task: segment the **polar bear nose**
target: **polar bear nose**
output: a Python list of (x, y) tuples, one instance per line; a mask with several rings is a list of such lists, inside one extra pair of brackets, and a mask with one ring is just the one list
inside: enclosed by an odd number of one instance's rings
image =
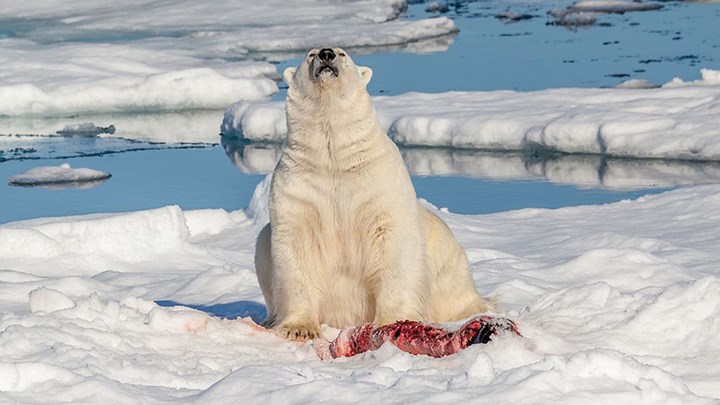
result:
[(333, 60), (336, 56), (333, 50), (329, 48), (324, 48), (319, 51), (318, 55), (319, 59), (325, 62), (329, 62)]

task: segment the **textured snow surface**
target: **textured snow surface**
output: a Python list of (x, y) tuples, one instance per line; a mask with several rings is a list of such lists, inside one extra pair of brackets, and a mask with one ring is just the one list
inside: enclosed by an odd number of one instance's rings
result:
[(9, 37), (0, 32), (0, 60), (4, 61), (0, 75), (0, 116), (33, 116), (54, 117), (80, 113), (172, 111), (194, 109), (223, 109), (239, 99), (250, 100), (267, 98), (278, 90), (275, 81), (279, 78), (273, 64), (262, 62), (246, 62), (249, 52), (256, 59), (282, 60), (316, 46), (331, 44), (355, 49), (385, 47), (389, 50), (403, 49), (419, 52), (447, 49), (457, 29), (452, 21), (444, 17), (411, 21), (398, 18), (407, 5), (404, 0), (303, 0), (290, 4), (282, 0), (260, 1), (237, 1), (225, 0), (212, 2), (136, 0), (124, 2), (86, 0), (74, 2), (71, 8), (65, 2), (34, 0), (24, 1), (0, 0), (0, 18), (13, 34)]
[[(0, 402), (146, 403), (331, 402), (375, 401), (379, 402), (598, 403), (716, 403), (720, 398), (720, 340), (720, 234), (720, 186), (698, 186), (609, 205), (572, 207), (555, 210), (526, 209), (482, 216), (463, 216), (439, 211), (467, 250), (477, 288), (484, 294), (497, 296), (503, 307), (500, 314), (516, 321), (524, 337), (507, 336), (442, 359), (408, 355), (390, 346), (348, 359), (320, 361), (311, 346), (289, 343), (234, 317), (250, 316), (259, 321), (264, 315), (263, 299), (253, 270), (254, 239), (267, 218), (267, 180), (263, 181), (245, 211), (203, 210), (185, 211), (173, 206), (148, 211), (33, 220), (0, 225)], [(338, 331), (325, 330), (330, 339)]]
[(627, 12), (648, 11), (661, 9), (664, 6), (658, 2), (635, 0), (581, 0), (575, 2), (564, 8), (553, 9), (550, 13), (555, 19), (552, 24), (573, 27), (592, 25), (597, 21), (598, 16), (611, 13), (619, 14), (623, 14)]
[(31, 186), (47, 184), (73, 183), (90, 182), (104, 180), (111, 177), (110, 173), (87, 168), (72, 168), (66, 163), (59, 166), (43, 166), (33, 168), (24, 173), (13, 176), (9, 179), (9, 184), (14, 185)]
[[(657, 89), (584, 89), (578, 88), (554, 89), (531, 92), (498, 91), (490, 92), (453, 92), (434, 94), (417, 93), (373, 98), (381, 121), (395, 143), (411, 146), (439, 146), (459, 148), (501, 150), (523, 150), (537, 148), (570, 153), (604, 154), (623, 157), (705, 160), (720, 160), (720, 71), (702, 69), (702, 80), (687, 82), (676, 79)], [(281, 142), (287, 134), (283, 102), (241, 102), (232, 105), (226, 111), (221, 129), (224, 134), (255, 141)]]
[(0, 115), (16, 116), (23, 115), (54, 116), (71, 113), (125, 112), (141, 112), (171, 110), (223, 108), (232, 101), (265, 98), (277, 91), (275, 68), (270, 64), (254, 62), (227, 62), (203, 60), (168, 50), (140, 49), (136, 46), (125, 44), (95, 44), (79, 43), (40, 45), (25, 39), (0, 39), (0, 58), (5, 61), (0, 76)]

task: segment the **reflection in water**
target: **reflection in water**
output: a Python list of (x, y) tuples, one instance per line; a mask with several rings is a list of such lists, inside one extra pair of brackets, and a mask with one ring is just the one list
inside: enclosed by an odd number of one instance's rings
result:
[(76, 189), (92, 189), (106, 182), (110, 177), (106, 178), (86, 181), (68, 181), (58, 182), (36, 183), (31, 183), (27, 184), (21, 183), (14, 183), (10, 182), (9, 185), (14, 187), (33, 188), (38, 188), (57, 191)]
[(223, 136), (221, 142), (226, 154), (235, 167), (237, 167), (242, 173), (253, 174), (266, 174), (272, 172), (280, 157), (282, 145), (270, 143), (249, 143), (243, 140), (233, 137), (232, 138)]
[[(600, 155), (574, 155), (547, 153), (534, 151), (520, 152), (500, 152), (435, 148), (409, 148), (400, 150), (411, 175), (424, 176), (456, 176), (500, 180), (542, 179), (555, 183), (570, 184), (582, 187), (593, 187), (620, 190), (666, 188), (683, 185), (720, 183), (720, 162), (694, 162), (674, 160), (608, 158)], [(273, 170), (281, 154), (281, 145), (268, 143), (259, 144), (223, 137), (222, 144), (229, 159), (242, 173), (265, 174)]]

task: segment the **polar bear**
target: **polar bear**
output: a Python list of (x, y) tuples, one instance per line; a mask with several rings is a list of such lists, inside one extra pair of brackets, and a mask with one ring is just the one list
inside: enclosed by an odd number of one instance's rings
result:
[(257, 240), (255, 261), (257, 275), (267, 306), (268, 316), (264, 323), (289, 339), (304, 340), (317, 338), (322, 323), (337, 328), (365, 323), (386, 324), (397, 320), (452, 321), (494, 309), (493, 302), (481, 297), (474, 287), (465, 253), (443, 221), (418, 203), (415, 191), (398, 149), (382, 129), (366, 88), (372, 76), (371, 68), (356, 66), (348, 54), (341, 48), (312, 49), (297, 68), (285, 69), (284, 77), (289, 86), (286, 102), (288, 133), (281, 157), (273, 173), (269, 196), (270, 223), (263, 228)]

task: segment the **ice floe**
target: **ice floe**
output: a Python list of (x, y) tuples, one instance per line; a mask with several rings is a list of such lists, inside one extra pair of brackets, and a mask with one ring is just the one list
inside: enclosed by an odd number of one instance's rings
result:
[(0, 39), (0, 58), (6, 61), (0, 74), (0, 116), (63, 116), (68, 114), (110, 112), (153, 112), (169, 110), (222, 108), (239, 98), (248, 100), (266, 98), (277, 91), (277, 74), (273, 65), (257, 62), (228, 62), (204, 60), (166, 50), (148, 50), (125, 44), (94, 44), (76, 43), (53, 45), (39, 45), (24, 39)]
[[(579, 88), (553, 89), (530, 92), (496, 91), (492, 92), (453, 92), (433, 94), (416, 93), (374, 98), (381, 122), (396, 143), (403, 145), (515, 151), (536, 148), (568, 153), (598, 154), (621, 157), (703, 160), (720, 160), (720, 74), (716, 70), (702, 69), (702, 80), (687, 82), (677, 79), (657, 89), (589, 89)], [(286, 129), (283, 102), (236, 103), (227, 109), (221, 128), (223, 134), (253, 141), (283, 142)]]
[(279, 78), (272, 63), (246, 61), (250, 52), (253, 59), (281, 60), (315, 46), (326, 45), (330, 37), (334, 45), (356, 48), (359, 53), (364, 48), (404, 49), (417, 52), (446, 49), (457, 29), (451, 19), (443, 18), (412, 20), (398, 18), (408, 5), (402, 0), (317, 1), (304, 0), (289, 7), (284, 1), (250, 2), (223, 1), (204, 4), (186, 0), (175, 2), (171, 5), (148, 0), (136, 0), (122, 4), (106, 1), (82, 1), (69, 7), (61, 3), (31, 2), (0, 1), (0, 19), (10, 27), (12, 35), (0, 38), (0, 58), (4, 61), (0, 79), (0, 116), (34, 116), (52, 117), (80, 114), (115, 112), (149, 112), (200, 109), (221, 109), (239, 99), (264, 99), (277, 91), (275, 80)]
[(627, 12), (650, 11), (661, 9), (664, 6), (658, 2), (633, 0), (580, 0), (564, 8), (558, 8), (553, 10), (549, 13), (554, 19), (553, 24), (565, 26), (571, 28), (592, 25), (596, 23), (598, 16), (605, 14), (622, 14)]
[(73, 183), (96, 183), (105, 180), (111, 177), (110, 173), (87, 168), (71, 168), (69, 164), (65, 163), (58, 166), (45, 166), (35, 167), (24, 173), (13, 176), (9, 179), (9, 184), (16, 186), (26, 186), (55, 185)]

